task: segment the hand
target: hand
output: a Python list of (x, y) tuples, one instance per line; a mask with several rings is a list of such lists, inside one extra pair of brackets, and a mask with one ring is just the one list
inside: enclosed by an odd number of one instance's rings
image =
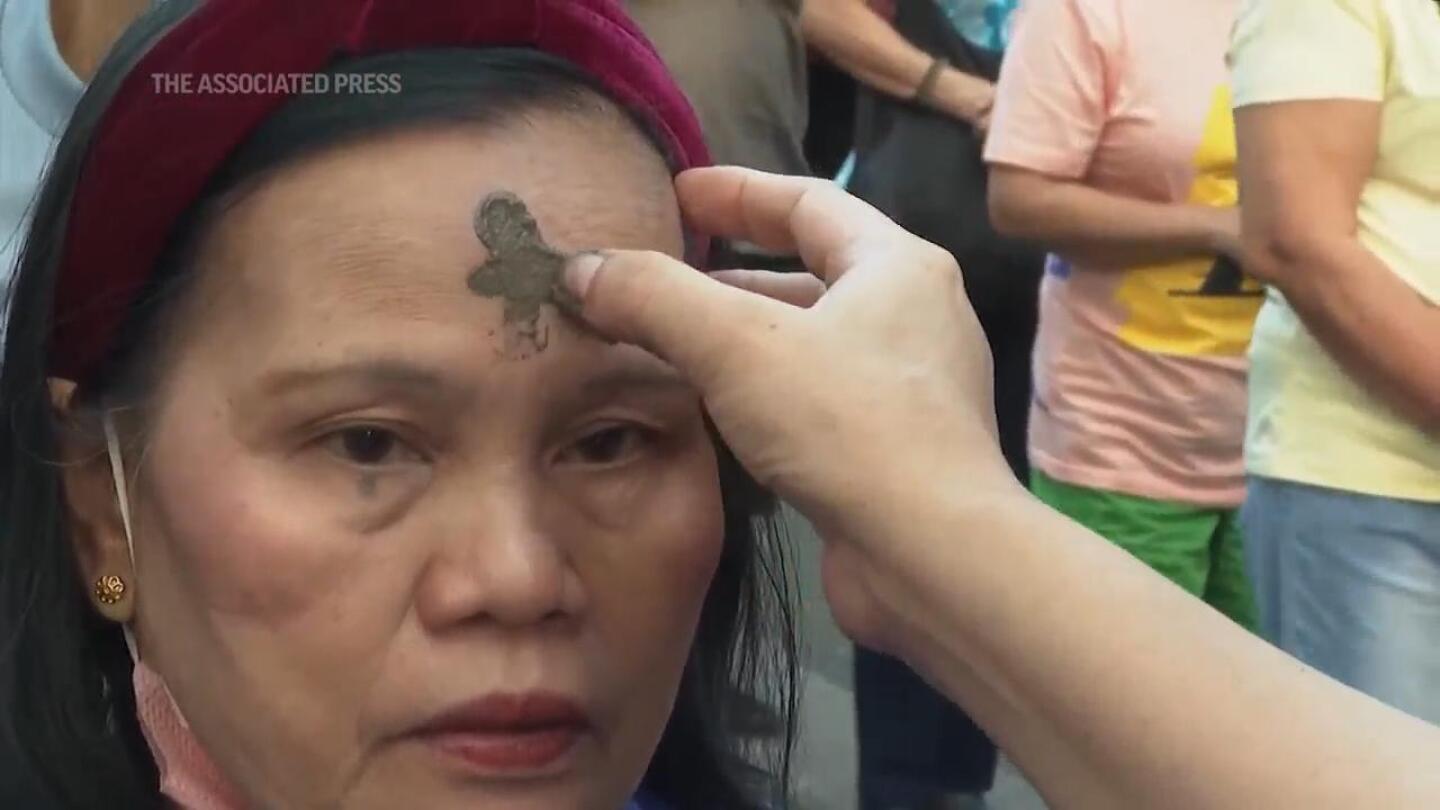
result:
[(989, 352), (952, 256), (905, 231), (828, 181), (784, 177), (726, 167), (689, 171), (676, 180), (678, 199), (688, 220), (704, 232), (749, 241), (774, 251), (797, 253), (818, 277), (734, 270), (708, 277), (663, 254), (617, 251), (573, 263), (566, 278), (583, 303), (583, 315), (598, 332), (645, 347), (674, 364), (697, 386), (720, 433), (747, 470), (810, 518), (827, 540), (823, 573), (832, 608), (842, 628), (867, 643), (886, 649), (887, 617), (873, 595), (872, 580), (892, 556), (885, 543), (926, 504), (952, 497), (987, 499), (1019, 489), (998, 450), (994, 421)]
[(988, 109), (976, 120), (972, 124), (981, 135), (988, 135), (992, 119), (993, 109)]
[(1241, 234), (1241, 209), (1237, 206), (1230, 207), (1206, 207), (1201, 209), (1203, 215), (1207, 217), (1207, 221), (1211, 234), (1212, 252), (1217, 255), (1226, 256), (1239, 262), (1243, 260)]
[(938, 106), (946, 113), (971, 125), (983, 133), (988, 130), (996, 93), (995, 85), (989, 81), (973, 76), (954, 68), (947, 68), (937, 85), (934, 95)]

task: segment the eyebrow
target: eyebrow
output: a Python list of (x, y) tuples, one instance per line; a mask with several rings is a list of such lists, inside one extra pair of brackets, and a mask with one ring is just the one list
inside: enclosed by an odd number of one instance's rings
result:
[[(283, 395), (315, 385), (339, 383), (398, 389), (435, 395), (455, 391), (456, 387), (436, 370), (405, 361), (386, 359), (370, 359), (331, 365), (286, 369), (268, 373), (261, 381), (261, 390), (267, 395)], [(585, 380), (580, 387), (580, 394), (587, 399), (603, 399), (627, 392), (648, 390), (657, 393), (697, 393), (693, 386), (676, 371), (646, 366), (623, 365), (611, 368)]]
[(371, 359), (328, 365), (278, 370), (265, 375), (261, 383), (261, 391), (271, 395), (282, 395), (317, 384), (336, 383), (354, 383), (378, 387), (411, 390), (421, 389), (429, 393), (439, 393), (454, 388), (437, 371), (405, 361), (382, 359)]

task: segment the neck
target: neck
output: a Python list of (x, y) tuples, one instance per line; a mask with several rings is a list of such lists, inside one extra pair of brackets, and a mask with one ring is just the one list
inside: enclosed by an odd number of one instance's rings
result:
[(51, 25), (59, 52), (68, 65), (82, 81), (90, 81), (107, 51), (127, 26), (149, 6), (149, 0), (50, 0)]

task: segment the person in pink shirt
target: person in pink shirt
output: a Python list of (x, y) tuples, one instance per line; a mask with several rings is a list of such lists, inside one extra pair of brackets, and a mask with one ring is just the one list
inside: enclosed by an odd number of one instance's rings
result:
[(1235, 515), (1244, 494), (1242, 455), (1246, 400), (1247, 346), (1264, 291), (1240, 271), (1235, 142), (1225, 57), (1238, 0), (1026, 0), (998, 86), (986, 159), (991, 166), (990, 207), (997, 229), (1042, 243), (1052, 251), (1042, 288), (1030, 436), (1033, 489), (1043, 500), (1124, 548), (1247, 627), (1255, 624), (1253, 598), (1244, 572), (1243, 541)]

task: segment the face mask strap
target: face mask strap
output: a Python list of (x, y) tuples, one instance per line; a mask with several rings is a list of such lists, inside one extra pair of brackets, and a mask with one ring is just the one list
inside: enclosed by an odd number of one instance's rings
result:
[[(133, 579), (138, 579), (138, 570), (135, 563), (134, 546), (127, 483), (125, 477), (123, 459), (118, 435), (111, 412), (107, 410), (103, 413), (102, 422), (106, 440), (108, 457), (111, 469), (115, 493), (122, 521)], [(133, 662), (139, 662), (138, 648), (130, 625), (126, 623), (122, 628), (126, 644)]]

